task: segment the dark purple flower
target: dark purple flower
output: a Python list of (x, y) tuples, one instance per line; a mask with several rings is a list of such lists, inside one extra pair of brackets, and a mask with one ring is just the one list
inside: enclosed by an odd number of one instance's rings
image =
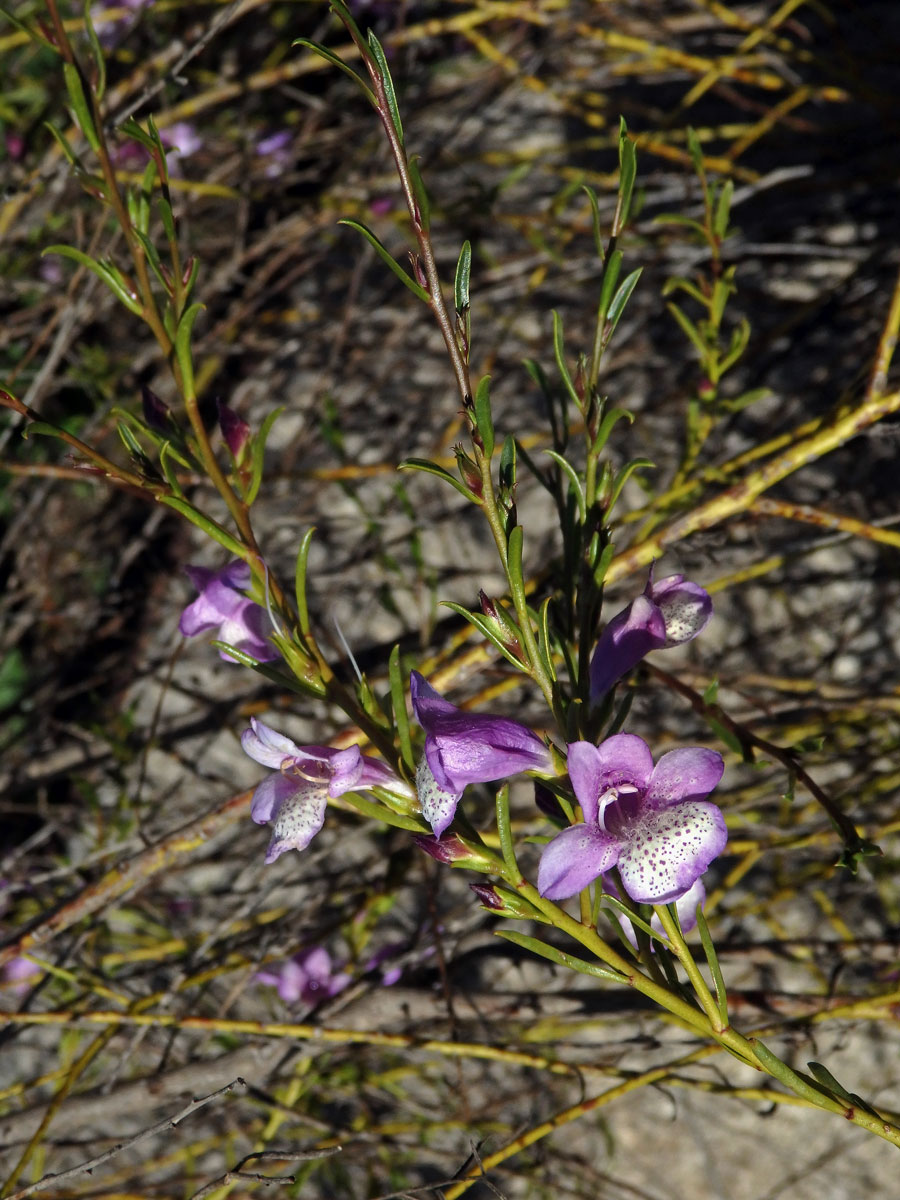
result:
[(292, 958), (271, 969), (258, 972), (255, 977), (259, 982), (276, 987), (281, 1000), (292, 1005), (301, 1002), (310, 1008), (337, 994), (351, 982), (351, 975), (333, 970), (330, 954), (322, 947), (312, 947), (299, 953)]
[(712, 612), (712, 603), (708, 593), (697, 584), (684, 581), (683, 575), (672, 575), (654, 584), (652, 573), (643, 593), (609, 621), (602, 633), (590, 662), (590, 696), (593, 703), (598, 701), (651, 650), (671, 647), (690, 640), (699, 634), (708, 622)]
[(538, 887), (541, 894), (555, 900), (575, 895), (616, 865), (625, 890), (636, 902), (658, 904), (674, 901), (686, 894), (727, 843), (727, 831), (720, 809), (704, 799), (720, 781), (724, 768), (721, 754), (702, 747), (681, 748), (665, 753), (654, 767), (649, 747), (639, 736), (619, 733), (597, 746), (582, 741), (568, 746), (568, 772), (585, 820), (557, 834), (544, 849), (538, 871)]
[[(241, 560), (234, 560), (218, 571), (190, 565), (184, 569), (199, 592), (198, 598), (183, 610), (179, 623), (180, 633), (189, 637), (214, 629), (218, 630), (217, 638), (248, 654), (260, 662), (272, 661), (280, 656), (266, 637), (269, 621), (265, 610), (244, 595), (242, 591), (250, 586), (251, 574), (249, 566)], [(220, 651), (220, 657), (229, 662), (237, 661), (224, 651)]]
[(439, 837), (453, 820), (458, 802), (466, 786), (475, 783), (496, 781), (526, 770), (550, 775), (553, 769), (550, 750), (531, 730), (512, 719), (463, 711), (440, 696), (418, 672), (412, 671), (410, 686), (414, 714), (426, 733), (425, 754), (417, 772), (417, 787), (421, 811)]
[(285, 851), (291, 849), (303, 850), (322, 827), (329, 798), (335, 798), (349, 791), (360, 791), (381, 785), (401, 792), (405, 787), (388, 766), (374, 759), (363, 756), (356, 745), (344, 750), (314, 745), (301, 747), (255, 718), (251, 718), (251, 728), (244, 731), (240, 740), (244, 751), (257, 762), (275, 770), (257, 786), (252, 800), (251, 817), (258, 825), (273, 822), (273, 832), (265, 857), (266, 863), (272, 863)]
[(251, 434), (250, 425), (231, 408), (221, 400), (216, 399), (219, 424), (223, 437), (230, 452), (235, 461), (240, 463)]

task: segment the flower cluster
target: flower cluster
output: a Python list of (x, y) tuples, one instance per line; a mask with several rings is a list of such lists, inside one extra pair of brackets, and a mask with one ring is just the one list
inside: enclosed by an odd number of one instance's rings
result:
[[(622, 889), (632, 901), (656, 905), (676, 902), (684, 926), (689, 928), (704, 894), (701, 876), (726, 845), (727, 833), (721, 810), (707, 798), (721, 779), (724, 763), (718, 752), (698, 746), (671, 750), (654, 763), (649, 746), (638, 736), (619, 732), (596, 745), (582, 740), (567, 745), (568, 777), (582, 818), (557, 834), (543, 849), (538, 870), (538, 891), (552, 901), (573, 897), (595, 882), (612, 895)], [(416, 774), (418, 808), (434, 835), (415, 839), (436, 860), (487, 869), (474, 850), (454, 835), (443, 836), (455, 819), (458, 804), (469, 784), (498, 781), (524, 771), (539, 779), (555, 774), (553, 750), (530, 729), (510, 718), (462, 710), (441, 695), (415, 670), (410, 679), (411, 710), (426, 734)], [(272, 863), (287, 849), (304, 849), (323, 825), (328, 800), (380, 786), (407, 800), (413, 798), (406, 784), (385, 764), (362, 754), (356, 745), (343, 750), (322, 746), (300, 746), (254, 718), (241, 739), (247, 755), (275, 772), (257, 786), (252, 803), (252, 820), (273, 825), (265, 862)], [(598, 700), (649, 651), (689, 640), (702, 630), (711, 615), (711, 599), (702, 588), (675, 574), (655, 584), (651, 578), (642, 594), (607, 624), (590, 662), (592, 699)], [(201, 596), (181, 617), (185, 633), (221, 623), (247, 619), (245, 608), (229, 609), (240, 583), (233, 564), (222, 572), (197, 575)], [(302, 997), (309, 963), (296, 957), (279, 974), (279, 991)], [(558, 820), (563, 811), (548, 792), (544, 808)]]

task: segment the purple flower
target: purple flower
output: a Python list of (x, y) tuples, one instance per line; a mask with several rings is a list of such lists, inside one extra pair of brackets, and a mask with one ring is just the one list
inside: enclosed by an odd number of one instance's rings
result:
[(293, 163), (295, 156), (293, 148), (293, 134), (291, 130), (284, 129), (261, 139), (255, 144), (255, 153), (267, 161), (264, 170), (265, 177), (274, 178), (280, 175)]
[[(233, 560), (217, 572), (204, 567), (188, 565), (185, 570), (199, 593), (198, 598), (183, 610), (179, 623), (180, 632), (187, 638), (214, 629), (218, 629), (217, 638), (250, 655), (260, 662), (271, 661), (279, 657), (277, 650), (266, 639), (268, 620), (265, 610), (244, 595), (243, 590), (250, 586), (251, 574), (249, 566), (241, 560)], [(229, 662), (237, 661), (224, 651), (220, 651), (220, 657)]]
[(242, 462), (251, 432), (249, 424), (245, 421), (231, 408), (220, 399), (217, 399), (217, 410), (220, 429), (229, 451), (236, 462)]
[(312, 947), (299, 953), (273, 969), (258, 972), (255, 977), (259, 982), (276, 987), (281, 1000), (292, 1005), (302, 1001), (304, 1005), (311, 1007), (326, 999), (333, 997), (351, 982), (350, 974), (334, 971), (329, 953), (322, 947)]
[(569, 775), (585, 820), (557, 834), (543, 850), (538, 873), (538, 888), (542, 895), (554, 900), (576, 895), (602, 874), (617, 866), (625, 891), (636, 902), (658, 904), (672, 902), (685, 895), (727, 843), (727, 832), (720, 809), (704, 799), (720, 781), (724, 767), (721, 754), (702, 747), (681, 748), (665, 753), (654, 767), (649, 747), (639, 736), (619, 733), (597, 746), (582, 741), (568, 746)]
[(417, 772), (417, 788), (422, 812), (438, 838), (452, 822), (458, 802), (467, 784), (499, 780), (523, 771), (551, 774), (553, 770), (550, 750), (531, 730), (512, 719), (463, 711), (440, 696), (418, 672), (412, 671), (410, 685), (414, 715), (426, 732), (425, 753)]
[(43, 973), (42, 968), (24, 956), (17, 956), (8, 961), (2, 969), (2, 981), (4, 985), (8, 985), (14, 994), (20, 996), (28, 992)]
[(349, 791), (360, 791), (381, 785), (400, 791), (405, 787), (388, 766), (374, 759), (363, 756), (356, 745), (344, 750), (314, 745), (302, 747), (252, 717), (251, 728), (244, 731), (240, 740), (244, 751), (257, 762), (276, 769), (255, 789), (250, 815), (257, 824), (273, 823), (273, 832), (265, 857), (265, 863), (272, 863), (287, 849), (303, 850), (322, 827), (329, 798), (335, 798)]
[(651, 650), (671, 647), (693, 639), (706, 625), (712, 613), (712, 602), (707, 592), (697, 584), (684, 581), (683, 575), (672, 575), (654, 584), (652, 571), (644, 592), (608, 622), (602, 633), (590, 662), (590, 696), (593, 703), (598, 701)]

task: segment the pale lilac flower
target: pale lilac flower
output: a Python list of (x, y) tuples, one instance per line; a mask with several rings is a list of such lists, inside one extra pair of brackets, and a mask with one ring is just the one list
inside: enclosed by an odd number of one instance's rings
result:
[(29, 991), (43, 973), (42, 968), (25, 956), (17, 956), (5, 964), (2, 970), (2, 982), (16, 995), (21, 996)]
[(204, 141), (190, 122), (176, 122), (160, 130), (160, 138), (163, 144), (167, 149), (167, 157), (185, 158), (193, 154), (202, 147)]
[(266, 161), (263, 173), (267, 178), (275, 178), (282, 174), (294, 161), (293, 140), (293, 134), (291, 130), (282, 130), (258, 140), (255, 146), (255, 153)]
[(251, 718), (251, 728), (243, 732), (241, 739), (243, 750), (258, 763), (276, 769), (255, 789), (250, 815), (257, 824), (273, 823), (273, 832), (265, 857), (265, 863), (272, 863), (285, 851), (291, 849), (303, 850), (323, 826), (328, 798), (336, 798), (350, 791), (361, 791), (384, 785), (394, 791), (405, 791), (405, 786), (388, 766), (370, 757), (364, 757), (356, 745), (343, 750), (315, 745), (301, 747), (255, 718)]
[(568, 746), (569, 776), (585, 820), (557, 834), (543, 850), (538, 873), (538, 887), (541, 894), (555, 900), (575, 895), (616, 865), (627, 895), (639, 903), (663, 904), (684, 896), (724, 847), (728, 837), (721, 811), (705, 798), (721, 780), (724, 760), (717, 752), (701, 747), (678, 748), (663, 755), (655, 766), (648, 746), (639, 736), (620, 733), (595, 746), (583, 741)]
[(523, 771), (551, 774), (553, 769), (550, 750), (531, 730), (509, 718), (463, 711), (440, 696), (418, 672), (412, 671), (410, 686), (414, 714), (426, 733), (424, 757), (417, 772), (417, 788), (422, 812), (438, 838), (452, 822), (458, 802), (467, 784), (499, 780)]
[(292, 958), (274, 967), (257, 973), (255, 977), (259, 982), (276, 987), (280, 998), (285, 1003), (291, 1005), (301, 1002), (310, 1008), (336, 995), (350, 983), (351, 975), (333, 969), (330, 955), (324, 947), (313, 947), (300, 952)]
[(611, 619), (602, 632), (590, 664), (590, 696), (593, 703), (598, 701), (651, 650), (671, 647), (693, 639), (703, 630), (712, 613), (712, 603), (708, 593), (697, 584), (684, 580), (683, 575), (672, 575), (654, 584), (652, 571), (644, 592)]
[[(180, 633), (189, 637), (217, 628), (217, 639), (226, 643), (262, 662), (271, 661), (279, 657), (278, 652), (266, 638), (269, 622), (265, 610), (244, 595), (242, 590), (249, 587), (251, 579), (250, 567), (242, 560), (233, 560), (218, 571), (199, 566), (186, 565), (185, 570), (199, 593), (198, 597), (183, 610), (179, 623)], [(229, 662), (238, 661), (224, 651), (220, 651), (220, 657)]]

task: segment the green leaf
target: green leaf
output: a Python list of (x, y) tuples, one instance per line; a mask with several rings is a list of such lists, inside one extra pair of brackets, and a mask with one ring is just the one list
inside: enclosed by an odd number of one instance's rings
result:
[(182, 384), (185, 395), (194, 397), (194, 382), (193, 365), (191, 349), (191, 336), (194, 323), (197, 317), (205, 306), (197, 302), (188, 307), (182, 315), (175, 334), (175, 354), (182, 377)]
[(416, 767), (412, 744), (409, 716), (406, 704), (406, 689), (404, 675), (400, 660), (400, 647), (398, 643), (392, 648), (389, 658), (389, 678), (393, 723), (396, 732), (402, 760), (413, 773)]
[(703, 338), (697, 328), (675, 303), (671, 302), (666, 306), (697, 351), (701, 363), (706, 364), (709, 357), (709, 350)]
[(599, 206), (596, 193), (589, 185), (582, 185), (582, 189), (588, 197), (592, 216), (592, 231), (595, 248), (599, 258), (603, 261), (605, 256), (605, 251), (602, 233)]
[(689, 295), (705, 308), (708, 307), (708, 297), (704, 295), (698, 286), (690, 280), (681, 276), (674, 276), (667, 279), (662, 288), (662, 295), (667, 296), (680, 289)]
[(324, 46), (303, 37), (294, 39), (292, 46), (303, 46), (346, 74), (356, 83), (372, 106), (377, 109), (377, 99), (374, 93), (362, 78), (345, 62), (335, 54)]
[(590, 457), (596, 457), (604, 447), (616, 423), (623, 419), (633, 424), (634, 416), (630, 411), (620, 408), (612, 408), (605, 413), (590, 449)]
[(97, 72), (97, 80), (95, 92), (98, 105), (102, 102), (106, 87), (106, 70), (105, 55), (95, 30), (91, 17), (91, 5), (90, 0), (86, 0), (82, 13), (88, 38)]
[(615, 553), (615, 547), (614, 543), (610, 542), (602, 550), (596, 563), (593, 567), (593, 580), (596, 587), (602, 587)]
[(726, 238), (734, 189), (733, 181), (729, 179), (722, 185), (715, 207), (713, 221), (713, 231), (720, 240)]
[(470, 299), (469, 292), (472, 254), (470, 241), (466, 240), (462, 246), (456, 268), (454, 287), (455, 310), (460, 316), (470, 308)]
[(84, 169), (79, 158), (64, 134), (54, 126), (52, 122), (46, 121), (43, 126), (50, 132), (57, 142), (69, 164), (79, 172), (84, 172)]
[(491, 621), (483, 614), (473, 612), (461, 605), (451, 601), (441, 601), (441, 605), (455, 612), (466, 620), (484, 636), (512, 665), (521, 670), (523, 666), (523, 662), (514, 655), (500, 637)]
[(356, 794), (347, 792), (341, 798), (362, 815), (377, 820), (394, 827), (422, 834), (431, 833), (430, 827), (425, 824), (423, 820), (405, 816)]
[(687, 143), (690, 156), (697, 174), (700, 176), (705, 188), (705, 171), (703, 159), (703, 151), (701, 142), (697, 133), (692, 127), (688, 127), (687, 132)]
[(612, 235), (617, 237), (628, 221), (636, 175), (636, 153), (633, 141), (628, 137), (626, 122), (620, 116), (619, 145), (619, 159), (620, 177), (616, 213), (612, 230)]
[(504, 440), (500, 456), (499, 477), (499, 482), (501, 494), (510, 498), (515, 491), (517, 479), (517, 447), (514, 435), (508, 434)]
[(455, 489), (472, 502), (480, 506), (483, 502), (462, 481), (441, 466), (428, 460), (413, 458), (409, 458), (398, 464), (398, 470), (416, 470), (431, 474), (452, 485)]
[(250, 480), (245, 497), (245, 501), (249, 507), (255, 502), (261, 485), (264, 465), (264, 457), (267, 441), (275, 422), (284, 411), (284, 406), (280, 406), (269, 413), (264, 420), (258, 432), (252, 439), (251, 454), (251, 469)]
[(574, 971), (619, 984), (627, 982), (626, 977), (610, 968), (581, 959), (563, 952), (554, 947), (531, 936), (523, 934), (515, 930), (496, 930), (497, 935), (538, 955)]
[(394, 87), (387, 60), (382, 47), (374, 32), (370, 28), (367, 40), (383, 84), (391, 122), (395, 130), (401, 146), (403, 145), (404, 138), (402, 125)]
[(484, 375), (477, 384), (474, 400), (474, 410), (476, 427), (483, 443), (485, 456), (489, 459), (493, 456), (495, 442), (490, 397), (490, 375)]
[(137, 297), (132, 294), (118, 269), (110, 264), (102, 263), (74, 247), (60, 244), (55, 244), (43, 249), (42, 256), (55, 253), (71, 259), (88, 268), (104, 282), (127, 309), (136, 315), (142, 315), (143, 308)]
[(638, 268), (627, 276), (619, 288), (609, 307), (607, 318), (609, 329), (605, 337), (606, 342), (616, 327), (627, 303), (642, 273), (643, 268)]
[(578, 508), (581, 525), (585, 523), (587, 511), (584, 491), (576, 469), (562, 455), (551, 449), (548, 449), (543, 452), (553, 459), (568, 478), (572, 493), (575, 497)]
[(158, 252), (149, 237), (137, 226), (137, 222), (133, 221), (135, 235), (138, 239), (143, 249), (148, 262), (156, 278), (167, 293), (170, 291), (170, 283), (163, 274), (162, 265)]
[(696, 910), (697, 925), (704, 951), (713, 981), (715, 989), (717, 1005), (722, 1022), (726, 1027), (730, 1023), (728, 1009), (727, 991), (715, 948), (702, 907), (699, 903)]
[(677, 213), (667, 213), (658, 215), (653, 218), (654, 223), (667, 224), (673, 224), (690, 228), (700, 235), (705, 240), (707, 232), (703, 224), (692, 218), (689, 218)]
[(92, 113), (85, 94), (81, 77), (78, 68), (72, 63), (66, 61), (63, 65), (64, 78), (75, 121), (81, 130), (93, 151), (97, 153), (100, 148), (100, 142), (96, 130)]
[(421, 300), (430, 304), (430, 294), (400, 266), (374, 233), (362, 223), (349, 218), (342, 218), (338, 223), (354, 229), (363, 235), (394, 274)]
[(598, 305), (598, 321), (601, 325), (605, 323), (615, 287), (617, 283), (623, 257), (622, 252), (615, 249), (605, 264), (601, 285), (600, 299)]
[(159, 463), (164, 476), (174, 496), (183, 499), (184, 494), (177, 478), (175, 465), (172, 461), (173, 457), (177, 461), (183, 461), (174, 449), (169, 441), (163, 441), (159, 447)]
[(310, 633), (310, 624), (307, 597), (307, 580), (308, 558), (315, 527), (310, 527), (301, 540), (297, 555), (295, 569), (295, 595), (300, 632), (304, 637), (308, 637)]
[(160, 502), (178, 512), (200, 529), (234, 556), (240, 558), (244, 557), (246, 550), (242, 543), (237, 540), (213, 520), (201, 513), (181, 497), (161, 495), (159, 498)]
[(583, 407), (582, 400), (575, 387), (565, 361), (565, 354), (563, 324), (558, 312), (554, 310), (552, 314), (553, 318), (553, 335), (554, 353), (558, 370), (567, 392), (580, 411)]
[(616, 474), (613, 479), (610, 492), (607, 511), (611, 512), (616, 503), (627, 480), (634, 471), (641, 469), (653, 469), (656, 464), (647, 458), (637, 458), (626, 463)]

